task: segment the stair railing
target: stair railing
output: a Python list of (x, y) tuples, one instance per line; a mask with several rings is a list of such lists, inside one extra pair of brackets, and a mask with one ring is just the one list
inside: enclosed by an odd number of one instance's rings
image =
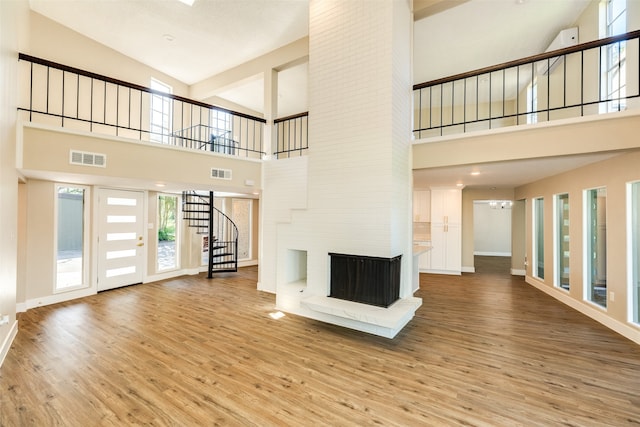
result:
[(193, 191), (183, 193), (183, 216), (190, 227), (196, 228), (198, 233), (208, 235), (208, 278), (212, 278), (213, 273), (220, 272), (236, 272), (238, 267), (238, 230), (236, 224), (225, 214), (213, 205), (214, 196), (213, 191), (206, 195)]

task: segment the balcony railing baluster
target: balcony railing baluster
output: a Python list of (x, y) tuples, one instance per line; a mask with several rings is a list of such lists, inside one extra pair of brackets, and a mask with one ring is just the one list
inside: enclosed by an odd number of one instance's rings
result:
[[(19, 60), (29, 62), (28, 105), (21, 105), (17, 110), (28, 112), (28, 120), (32, 122), (45, 117), (59, 118), (61, 127), (87, 130), (91, 132), (100, 132), (118, 136), (128, 136), (137, 135), (138, 139), (149, 141), (156, 135), (157, 142), (251, 158), (260, 158), (264, 155), (262, 135), (266, 121), (261, 118), (240, 113), (170, 94), (161, 93), (142, 86), (115, 79), (23, 54), (19, 54)], [(169, 117), (169, 127), (163, 122), (156, 131), (152, 126), (151, 97), (161, 97), (160, 111), (163, 118)], [(212, 123), (211, 112), (231, 117), (225, 121), (225, 129), (218, 128), (218, 122)], [(67, 93), (65, 79), (70, 75), (76, 77), (76, 94), (72, 89)], [(38, 80), (40, 73), (35, 73), (35, 67), (43, 67), (44, 81)], [(199, 133), (185, 136), (187, 129), (199, 127)], [(139, 107), (136, 119), (134, 95), (137, 90)], [(88, 78), (88, 88), (84, 90), (81, 81)], [(185, 114), (185, 105), (190, 112), (188, 120)], [(224, 133), (222, 140), (212, 143)], [(44, 85), (43, 91), (35, 90)], [(57, 73), (62, 74), (58, 81)], [(121, 99), (127, 97), (126, 103)], [(124, 117), (124, 109), (128, 110)], [(68, 98), (75, 95), (75, 99)]]
[[(273, 153), (277, 159), (284, 158), (288, 158), (294, 156), (303, 156), (308, 148), (308, 112), (273, 120), (276, 127), (276, 148)], [(290, 130), (293, 124), (293, 132)], [(300, 130), (298, 134), (297, 129)]]
[[(602, 113), (638, 107), (640, 103), (628, 102), (640, 96), (640, 30), (621, 35), (582, 44), (420, 84), (414, 85), (414, 138), (419, 139), (483, 129), (488, 129)], [(527, 87), (537, 81), (537, 91), (533, 96), (527, 97)], [(463, 96), (455, 98), (460, 89), (464, 91)], [(607, 79), (605, 73), (613, 74), (615, 78)], [(570, 85), (575, 79), (580, 79), (579, 84)], [(589, 93), (598, 94), (594, 99), (590, 99)], [(471, 117), (471, 110), (475, 108), (475, 117)], [(556, 67), (559, 61), (563, 62), (563, 67)], [(470, 98), (475, 91), (475, 101)], [(447, 114), (446, 108), (451, 108), (451, 113)], [(621, 80), (624, 74), (628, 80)], [(462, 108), (462, 114), (455, 113)], [(615, 55), (609, 54), (615, 49)]]

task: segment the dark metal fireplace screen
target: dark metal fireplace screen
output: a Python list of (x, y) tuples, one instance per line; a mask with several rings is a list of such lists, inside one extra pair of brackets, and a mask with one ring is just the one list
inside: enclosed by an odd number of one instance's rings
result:
[(330, 286), (330, 297), (372, 305), (384, 307), (388, 307), (399, 298), (401, 262), (401, 255), (391, 258), (387, 258), (330, 253), (331, 261)]

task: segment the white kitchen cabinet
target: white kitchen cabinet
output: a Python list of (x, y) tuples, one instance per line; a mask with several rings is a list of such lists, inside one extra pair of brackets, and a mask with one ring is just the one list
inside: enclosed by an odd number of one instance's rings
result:
[(423, 271), (431, 269), (431, 251), (427, 251), (419, 256), (419, 271)]
[(462, 201), (461, 190), (457, 188), (439, 188), (431, 190), (431, 223), (444, 223), (461, 224)]
[(458, 188), (431, 188), (431, 235), (432, 249), (430, 253), (430, 263), (429, 272), (444, 274), (461, 274), (461, 241), (462, 235), (461, 230), (462, 208), (462, 190)]
[(431, 210), (430, 190), (415, 190), (413, 194), (413, 222), (430, 222)]
[(461, 274), (461, 227), (456, 224), (440, 224), (436, 225), (432, 225), (431, 234), (433, 248), (430, 252), (430, 266), (428, 269), (430, 273), (451, 274)]

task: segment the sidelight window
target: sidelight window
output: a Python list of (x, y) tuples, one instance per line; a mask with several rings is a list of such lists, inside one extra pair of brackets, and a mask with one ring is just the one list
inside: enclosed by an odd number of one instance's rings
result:
[(158, 195), (158, 237), (157, 262), (159, 271), (172, 270), (178, 268), (178, 249), (177, 245), (178, 221), (178, 197), (174, 195)]
[(54, 241), (56, 258), (55, 263), (55, 291), (65, 291), (88, 286), (87, 252), (88, 248), (88, 231), (86, 226), (88, 213), (86, 200), (88, 191), (85, 187), (77, 186), (56, 185), (55, 209), (56, 215), (55, 237)]

